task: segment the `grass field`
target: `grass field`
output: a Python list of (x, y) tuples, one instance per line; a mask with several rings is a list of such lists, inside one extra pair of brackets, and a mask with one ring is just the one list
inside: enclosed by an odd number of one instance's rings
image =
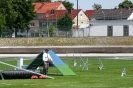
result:
[[(88, 59), (88, 70), (82, 70), (82, 67), (80, 67), (80, 58), (76, 59), (77, 63), (78, 63), (77, 66), (73, 66), (74, 59), (70, 59), (62, 58), (63, 61), (68, 63), (69, 67), (76, 73), (76, 76), (61, 76), (58, 70), (54, 67), (50, 67), (49, 72), (49, 76), (51, 76), (55, 78), (53, 79), (22, 79), (0, 80), (0, 88), (133, 88), (133, 60), (128, 60), (110, 59), (102, 59), (102, 62), (104, 66), (104, 69), (100, 70), (98, 70), (99, 63), (99, 59), (95, 59), (91, 58)], [(14, 65), (17, 65), (17, 61), (14, 59), (11, 60), (7, 59), (1, 59), (1, 61)], [(14, 69), (14, 68), (0, 64), (0, 68), (1, 70)], [(126, 63), (126, 76), (122, 77), (121, 74), (125, 66)], [(30, 60), (26, 60), (25, 59), (24, 64), (28, 64), (32, 61)], [(84, 61), (86, 60), (85, 58)], [(40, 69), (42, 69), (41, 67)]]

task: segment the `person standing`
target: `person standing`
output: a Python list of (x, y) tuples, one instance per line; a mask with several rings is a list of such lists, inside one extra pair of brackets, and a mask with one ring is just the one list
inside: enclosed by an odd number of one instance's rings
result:
[(43, 55), (43, 64), (44, 62), (43, 67), (43, 71), (44, 75), (47, 75), (48, 74), (49, 64), (53, 64), (52, 65), (54, 64), (52, 59), (48, 52), (50, 50), (46, 49), (45, 48), (45, 53)]

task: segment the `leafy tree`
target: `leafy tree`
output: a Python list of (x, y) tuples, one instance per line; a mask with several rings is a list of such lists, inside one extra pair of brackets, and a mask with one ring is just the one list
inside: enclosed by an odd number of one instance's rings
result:
[(63, 1), (59, 1), (63, 3), (63, 4), (66, 8), (67, 9), (74, 9), (73, 6), (74, 4), (68, 1), (69, 0), (65, 0)]
[(0, 14), (1, 12), (4, 17), (4, 19), (1, 15), (1, 19), (2, 17), (5, 21), (5, 29), (9, 31), (13, 31), (11, 30), (15, 29), (15, 37), (19, 28), (20, 29), (24, 30), (29, 25), (30, 21), (34, 19), (35, 15), (34, 9), (34, 5), (32, 4), (31, 0), (1, 0), (0, 5)]
[(17, 32), (20, 28), (22, 32), (23, 30), (24, 32), (25, 27), (26, 29), (29, 24), (31, 20), (33, 20), (36, 15), (35, 14), (34, 9), (34, 5), (33, 5), (31, 0), (26, 1), (28, 0), (14, 0), (12, 1), (13, 5), (12, 3), (13, 7), (13, 9), (17, 12), (17, 16), (15, 22), (14, 20), (13, 26), (15, 29), (15, 37), (17, 34)]
[(93, 9), (97, 10), (102, 8), (103, 7), (99, 4), (95, 4), (95, 2), (93, 6), (92, 5)]
[[(12, 4), (12, 0), (1, 0), (0, 7), (0, 14), (1, 12), (4, 17), (5, 18), (2, 17), (1, 20), (3, 18), (3, 20), (0, 21), (4, 22), (4, 29), (2, 26), (3, 30), (2, 28), (1, 32), (5, 31), (11, 31), (9, 32), (13, 31), (11, 29), (13, 28), (14, 21), (16, 20), (17, 14), (15, 10), (13, 8)], [(10, 30), (9, 30), (9, 29), (10, 29)]]
[(55, 28), (53, 27), (55, 26), (50, 26), (49, 29), (50, 37), (52, 37), (54, 33)]
[(120, 8), (130, 8), (128, 7), (133, 8), (133, 2), (132, 2), (129, 0), (125, 0), (117, 6)]
[(0, 35), (1, 35), (5, 26), (5, 18), (1, 13), (0, 15)]
[(59, 30), (64, 31), (70, 31), (72, 27), (73, 21), (72, 23), (72, 19), (68, 16), (68, 13), (67, 13), (57, 21), (57, 25)]

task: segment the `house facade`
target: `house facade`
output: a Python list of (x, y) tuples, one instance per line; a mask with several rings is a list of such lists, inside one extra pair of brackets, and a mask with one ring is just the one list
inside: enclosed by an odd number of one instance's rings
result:
[[(47, 25), (49, 28), (50, 25), (54, 25), (58, 31), (57, 25), (57, 21), (67, 13), (68, 13), (68, 15), (72, 20), (73, 22), (72, 29), (76, 30), (77, 28), (77, 10), (73, 9), (75, 10), (69, 10), (71, 9), (67, 10), (54, 10), (54, 14), (51, 14), (51, 10), (48, 10), (39, 21), (40, 27), (40, 28), (44, 30), (48, 30)], [(89, 20), (85, 13), (84, 14), (83, 10), (79, 9), (78, 12), (78, 30), (82, 28), (80, 27), (83, 27), (85, 25), (89, 25)]]
[(133, 21), (133, 20), (121, 20), (123, 21), (119, 20), (113, 20), (111, 21), (90, 21), (91, 25), (92, 24), (94, 25), (90, 27), (90, 36), (133, 36), (133, 23), (132, 25)]
[(133, 20), (121, 20), (123, 21), (119, 20), (99, 20), (95, 21), (90, 21), (91, 26), (90, 26), (87, 28), (77, 31), (73, 31), (73, 37), (79, 37), (94, 36), (113, 36), (111, 37), (116, 36), (133, 36)]
[[(89, 21), (90, 19), (89, 23), (89, 27), (87, 29), (87, 27), (81, 30), (73, 30), (73, 37), (95, 36), (133, 36), (133, 8), (129, 8), (119, 9), (115, 8), (117, 9), (102, 9), (96, 10), (91, 16), (90, 14)], [(86, 11), (86, 15), (87, 13), (88, 12), (92, 12), (90, 11)]]
[[(80, 8), (78, 11), (78, 30), (77, 27), (77, 10), (66, 10), (62, 3), (55, 4), (51, 4), (47, 5), (42, 3), (38, 4), (36, 4), (35, 10), (37, 14), (37, 16), (35, 20), (31, 21), (30, 28), (31, 31), (36, 31), (42, 34), (46, 34), (46, 33), (48, 30), (49, 25), (54, 25), (56, 28), (57, 30), (57, 20), (59, 19), (67, 13), (69, 13), (69, 17), (73, 20), (74, 23), (72, 27), (72, 36), (75, 37), (95, 36), (133, 36), (133, 8), (115, 9), (107, 9), (91, 10), (87, 10), (84, 12)], [(49, 8), (45, 8), (48, 7), (49, 5)], [(54, 5), (56, 6), (53, 6)]]
[[(80, 26), (84, 25), (85, 24), (89, 24), (89, 20), (87, 16), (86, 15), (83, 10), (79, 9), (81, 10), (78, 10), (78, 25), (80, 30)], [(77, 10), (73, 10), (73, 13), (71, 15), (73, 19), (74, 24), (73, 25), (73, 29), (77, 29), (77, 13), (76, 15)]]
[(43, 15), (49, 10), (66, 10), (66, 9), (62, 3), (60, 2), (37, 2), (32, 4), (36, 6), (35, 7), (34, 11), (36, 12), (36, 16), (34, 20), (30, 21), (30, 26), (29, 24), (30, 32), (39, 32), (40, 30), (39, 19), (42, 18)]
[[(53, 20), (54, 24), (58, 21), (56, 20), (58, 20), (67, 13), (68, 13), (69, 17), (71, 18), (74, 23), (73, 26), (76, 26), (77, 24), (77, 10), (75, 9), (73, 10), (54, 10), (54, 14), (51, 14), (51, 10), (47, 11), (40, 20), (40, 22), (41, 22), (45, 23), (43, 22), (47, 23), (47, 18), (48, 20), (48, 21), (50, 24)], [(83, 24), (89, 24), (89, 20), (85, 13), (84, 14), (83, 10), (79, 9), (78, 12), (78, 24), (79, 26)], [(48, 15), (48, 18), (45, 16)]]

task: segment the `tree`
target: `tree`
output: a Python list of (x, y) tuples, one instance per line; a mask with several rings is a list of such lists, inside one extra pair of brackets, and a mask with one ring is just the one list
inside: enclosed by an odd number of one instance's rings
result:
[(55, 28), (53, 28), (55, 27), (51, 25), (49, 28), (50, 37), (52, 37), (54, 33)]
[(73, 21), (72, 23), (72, 19), (68, 16), (68, 13), (67, 13), (57, 21), (57, 25), (59, 30), (64, 31), (70, 31), (72, 27)]
[(20, 28), (22, 32), (23, 31), (27, 28), (28, 24), (29, 26), (30, 21), (34, 19), (36, 15), (34, 11), (34, 5), (33, 5), (31, 0), (26, 1), (28, 0), (14, 0), (12, 1), (13, 5), (12, 3), (13, 7), (13, 9), (17, 12), (17, 16), (15, 21), (13, 22), (13, 26), (15, 29), (15, 37), (17, 34), (17, 32)]
[(18, 29), (25, 30), (29, 24), (31, 20), (33, 20), (36, 15), (35, 14), (34, 10), (34, 6), (31, 1), (32, 0), (1, 0), (0, 5), (0, 14), (1, 12), (4, 17), (4, 19), (1, 15), (1, 19), (2, 17), (5, 21), (5, 30), (11, 31), (15, 29), (15, 36), (16, 36)]
[(1, 35), (5, 26), (5, 19), (3, 18), (5, 18), (1, 13), (0, 15), (0, 35)]
[[(12, 0), (1, 0), (1, 3), (0, 3), (0, 12), (4, 17), (0, 18), (3, 19), (2, 22), (4, 24), (4, 28), (2, 27), (3, 29), (1, 30), (2, 33), (3, 31), (10, 31), (11, 32), (12, 30), (11, 29), (13, 28), (14, 21), (16, 20), (17, 14), (16, 11), (13, 9)], [(4, 22), (4, 23), (3, 22)]]
[(63, 4), (66, 8), (67, 9), (74, 9), (73, 6), (74, 4), (70, 2), (67, 0), (63, 1), (59, 1), (63, 3)]
[(128, 7), (133, 8), (133, 2), (132, 2), (129, 0), (125, 0), (117, 6), (120, 8), (130, 8)]
[(95, 4), (95, 2), (93, 6), (92, 5), (93, 9), (97, 10), (102, 8), (103, 7), (99, 4)]

